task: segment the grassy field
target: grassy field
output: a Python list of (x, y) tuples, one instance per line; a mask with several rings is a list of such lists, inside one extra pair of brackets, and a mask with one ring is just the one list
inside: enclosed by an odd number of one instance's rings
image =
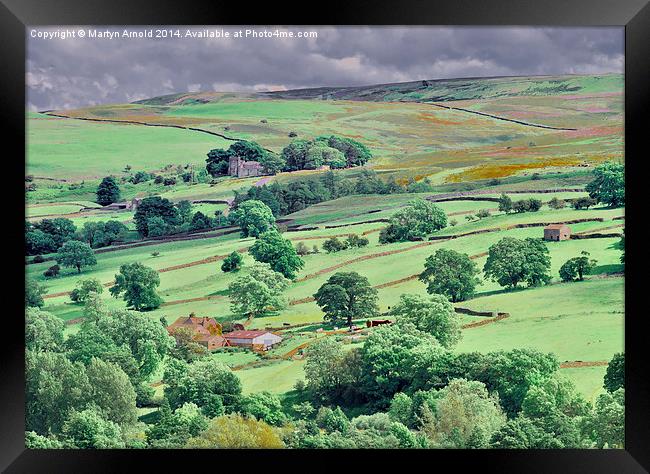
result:
[[(569, 284), (559, 282), (558, 269), (565, 261), (587, 250), (598, 263), (593, 276), (620, 271), (618, 239), (613, 238), (547, 242), (551, 257), (553, 284), (546, 287), (507, 292), (491, 281), (482, 281), (475, 298), (458, 305), (472, 309), (509, 312), (511, 317), (500, 322), (465, 330), (458, 351), (487, 351), (520, 347), (532, 347), (556, 353), (561, 361), (604, 361), (623, 348), (623, 278), (604, 278)], [(328, 229), (322, 228), (284, 234), (294, 242), (320, 246), (327, 236), (367, 232), (370, 243), (367, 247), (330, 254), (322, 252), (304, 256), (305, 266), (285, 294), (289, 302), (312, 294), (337, 270), (356, 271), (368, 277), (372, 285), (378, 286), (380, 309), (385, 312), (404, 293), (426, 294), (424, 284), (412, 277), (422, 271), (425, 258), (440, 248), (449, 248), (472, 255), (479, 255), (505, 235), (519, 238), (542, 237), (542, 227), (505, 229), (513, 223), (568, 220), (578, 214), (582, 218), (610, 217), (623, 214), (624, 209), (556, 210), (544, 209), (540, 212), (515, 215), (494, 215), (477, 222), (460, 221), (455, 227), (443, 230), (447, 234), (461, 234), (477, 228), (499, 227), (504, 230), (443, 241), (409, 242), (381, 245), (377, 241), (382, 222)], [(64, 270), (59, 278), (47, 279), (41, 274), (51, 263), (27, 265), (28, 277), (45, 284), (50, 294), (70, 291), (80, 279), (93, 277), (110, 284), (121, 264), (138, 261), (159, 271), (161, 280), (160, 293), (165, 302), (160, 308), (147, 314), (155, 320), (163, 316), (169, 322), (193, 312), (222, 320), (239, 320), (230, 310), (226, 287), (238, 275), (223, 273), (219, 270), (220, 262), (211, 259), (251, 245), (254, 240), (232, 235), (180, 242), (162, 242), (154, 245), (97, 254), (98, 264), (79, 275), (73, 270)], [(349, 197), (339, 201), (338, 211), (332, 206), (318, 205), (301, 212), (302, 219), (330, 219), (332, 224), (340, 224), (340, 218), (378, 208), (388, 213), (415, 196), (409, 195)], [(301, 375), (301, 361), (271, 361), (266, 365), (237, 371), (247, 391), (256, 391), (260, 386), (278, 392), (289, 390)], [(251, 328), (311, 322), (317, 325), (322, 321), (322, 313), (314, 302), (289, 305), (283, 312), (252, 320)], [(67, 321), (73, 321), (82, 316), (82, 307), (63, 295), (46, 299), (46, 309)], [(602, 370), (579, 368), (562, 372), (574, 378), (583, 393), (594, 394), (602, 383)], [(279, 357), (311, 338), (294, 334), (269, 355)], [(254, 361), (258, 357), (247, 353), (223, 353), (224, 362), (234, 367)], [(476, 211), (476, 201), (440, 202), (447, 212)], [(595, 221), (571, 225), (574, 232), (596, 229), (612, 223)], [(107, 290), (102, 297), (110, 308), (124, 308), (124, 302), (110, 297)], [(245, 252), (243, 273), (254, 260)], [(462, 316), (462, 324), (477, 321), (476, 317)], [(474, 258), (480, 269), (484, 263), (485, 256)], [(70, 324), (65, 331), (73, 332), (77, 324)], [(196, 209), (207, 209), (204, 204)]]
[[(263, 357), (247, 351), (220, 351), (216, 357), (236, 370), (246, 393), (266, 390), (285, 395), (304, 375), (304, 360), (284, 359), (289, 351), (313, 340), (314, 330), (323, 327), (323, 313), (314, 301), (306, 301), (335, 271), (355, 271), (367, 277), (378, 290), (380, 311), (387, 311), (405, 293), (426, 295), (426, 286), (417, 279), (426, 258), (442, 247), (467, 253), (482, 270), (488, 248), (505, 236), (542, 238), (543, 226), (519, 228), (515, 225), (588, 219), (570, 226), (573, 233), (604, 232), (618, 234), (623, 228), (625, 208), (551, 209), (546, 205), (536, 213), (506, 214), (498, 212), (496, 202), (466, 200), (437, 203), (455, 223), (435, 234), (453, 239), (379, 245), (379, 232), (387, 223), (366, 221), (387, 218), (413, 198), (480, 188), (491, 191), (481, 197), (496, 197), (507, 191), (576, 188), (584, 189), (594, 163), (622, 157), (622, 93), (619, 75), (490, 80), (484, 83), (480, 100), (478, 85), (445, 82), (423, 89), (414, 84), (385, 86), (347, 92), (334, 90), (270, 94), (183, 94), (130, 104), (94, 107), (63, 112), (73, 118), (55, 118), (44, 114), (28, 113), (27, 174), (32, 175), (36, 189), (27, 193), (26, 217), (30, 220), (66, 216), (80, 229), (84, 223), (117, 219), (133, 230), (133, 212), (98, 211), (94, 194), (101, 177), (112, 173), (119, 179), (123, 200), (160, 194), (171, 200), (231, 200), (236, 192), (260, 182), (260, 177), (242, 179), (220, 178), (210, 183), (171, 185), (126, 182), (125, 166), (156, 173), (168, 165), (204, 165), (208, 150), (227, 147), (233, 142), (201, 132), (172, 128), (80, 121), (73, 117), (134, 121), (199, 128), (237, 139), (251, 139), (276, 152), (289, 143), (288, 133), (294, 131), (302, 139), (332, 133), (361, 140), (375, 155), (369, 165), (383, 177), (430, 177), (436, 186), (431, 193), (351, 196), (324, 202), (282, 218), (294, 225), (317, 228), (284, 233), (295, 244), (321, 247), (326, 238), (354, 233), (366, 235), (370, 245), (331, 254), (322, 251), (304, 256), (305, 265), (285, 293), (289, 305), (284, 310), (246, 323), (249, 328), (279, 327), (309, 323), (310, 327), (283, 330), (285, 341)], [(551, 285), (507, 292), (491, 281), (482, 280), (474, 297), (456, 306), (511, 314), (501, 321), (465, 329), (456, 351), (489, 351), (528, 347), (555, 353), (560, 361), (604, 362), (623, 349), (624, 283), (620, 261), (619, 237), (547, 242), (551, 260)], [(227, 286), (254, 262), (247, 250), (255, 240), (234, 234), (97, 252), (97, 265), (78, 273), (65, 268), (57, 278), (48, 279), (42, 274), (53, 262), (26, 265), (27, 277), (47, 286), (44, 309), (67, 321), (66, 334), (77, 332), (83, 307), (70, 301), (68, 294), (80, 280), (92, 277), (109, 286), (123, 263), (140, 262), (160, 272), (162, 306), (146, 315), (171, 322), (192, 312), (222, 321), (245, 321), (231, 312)], [(558, 272), (562, 263), (586, 250), (598, 263), (585, 282), (561, 283)], [(561, 369), (590, 400), (601, 390), (605, 366)], [(568, 199), (587, 195), (583, 192), (558, 191), (553, 193), (512, 193), (512, 199)], [(236, 250), (243, 253), (244, 267), (238, 274), (222, 273), (220, 259)], [(228, 208), (227, 204), (196, 203), (192, 209), (211, 216)], [(281, 173), (272, 179), (283, 183), (318, 172)], [(106, 289), (101, 297), (109, 308), (125, 308), (125, 302), (111, 297)], [(511, 122), (503, 118), (575, 130), (552, 130)], [(489, 208), (490, 217), (469, 221), (465, 217)], [(462, 325), (486, 318), (461, 315)], [(344, 177), (356, 177), (359, 169), (343, 170)], [(486, 229), (496, 231), (466, 236), (459, 235)], [(496, 116), (473, 115), (472, 110)]]
[[(277, 153), (290, 142), (289, 132), (308, 139), (323, 134), (336, 134), (361, 140), (371, 149), (375, 157), (370, 165), (375, 169), (402, 178), (427, 176), (453, 182), (510, 176), (550, 168), (559, 169), (623, 157), (622, 77), (617, 75), (548, 78), (511, 78), (474, 81), (462, 86), (457, 82), (435, 82), (425, 90), (414, 90), (409, 84), (378, 86), (374, 92), (343, 94), (323, 92), (317, 97), (286, 94), (205, 94), (186, 94), (181, 101), (177, 96), (130, 104), (110, 105), (54, 112), (70, 117), (125, 121), (198, 128), (234, 139), (254, 140)], [(28, 117), (28, 152), (30, 173), (40, 176), (78, 180), (98, 178), (107, 173), (117, 173), (127, 164), (151, 171), (169, 164), (202, 164), (210, 148), (228, 147), (231, 142), (219, 137), (199, 132), (171, 128), (79, 121), (32, 113)], [(536, 127), (527, 124), (557, 127), (563, 130)], [(493, 116), (478, 115), (474, 111)], [(77, 166), (84, 159), (84, 167)]]

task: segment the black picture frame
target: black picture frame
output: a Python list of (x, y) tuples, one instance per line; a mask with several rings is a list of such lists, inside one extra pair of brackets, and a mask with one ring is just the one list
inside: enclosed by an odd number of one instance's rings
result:
[[(634, 217), (641, 212), (642, 160), (647, 157), (645, 116), (648, 110), (650, 91), (650, 6), (647, 0), (532, 0), (376, 1), (372, 2), (348, 1), (341, 4), (313, 5), (311, 11), (308, 3), (262, 3), (147, 0), (0, 0), (0, 48), (3, 52), (0, 98), (5, 139), (16, 142), (16, 148), (4, 145), (3, 188), (12, 195), (5, 203), (4, 258), (5, 289), (12, 279), (16, 287), (3, 295), (10, 304), (3, 313), (3, 342), (1, 346), (0, 467), (4, 472), (128, 472), (139, 469), (170, 471), (177, 462), (191, 470), (207, 466), (213, 469), (229, 469), (229, 455), (252, 466), (258, 462), (285, 469), (340, 468), (355, 465), (371, 466), (397, 462), (402, 468), (415, 469), (417, 465), (440, 469), (441, 461), (461, 470), (474, 468), (484, 472), (648, 472), (650, 465), (650, 420), (648, 413), (650, 394), (646, 365), (648, 346), (642, 324), (647, 317), (640, 303), (642, 276), (639, 256), (640, 221)], [(85, 25), (197, 24), (220, 25), (247, 24), (270, 25), (480, 25), (625, 26), (625, 148), (627, 176), (626, 269), (625, 302), (626, 389), (626, 450), (471, 451), (455, 450), (380, 452), (282, 451), (215, 454), (211, 451), (119, 450), (26, 450), (24, 446), (24, 332), (22, 295), (24, 266), (23, 253), (9, 250), (23, 246), (24, 200), (24, 164), (19, 157), (25, 146), (25, 121), (18, 118), (25, 114), (25, 27), (43, 25)]]

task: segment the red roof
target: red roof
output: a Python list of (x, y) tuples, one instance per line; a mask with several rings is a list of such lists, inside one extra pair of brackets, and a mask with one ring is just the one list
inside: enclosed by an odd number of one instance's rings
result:
[(258, 330), (242, 330), (244, 331), (238, 330), (240, 331), (235, 331), (223, 334), (223, 337), (227, 338), (246, 339), (253, 339), (260, 336), (271, 333), (270, 331)]
[(212, 336), (217, 335), (220, 331), (220, 326), (213, 318), (189, 316), (187, 317), (180, 317), (170, 325), (167, 328), (168, 333), (172, 336), (176, 329), (183, 327), (191, 329), (194, 333), (194, 338), (198, 340), (199, 338), (204, 340)]

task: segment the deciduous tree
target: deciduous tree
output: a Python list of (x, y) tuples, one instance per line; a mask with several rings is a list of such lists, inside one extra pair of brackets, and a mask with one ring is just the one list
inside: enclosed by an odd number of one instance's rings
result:
[(460, 253), (449, 249), (438, 249), (435, 254), (428, 257), (425, 262), (425, 270), (419, 275), (419, 279), (427, 284), (427, 292), (431, 294), (443, 294), (453, 302), (462, 301), (473, 296), (476, 285), (478, 285), (480, 281), (477, 277), (479, 271), (475, 263), (471, 260), (467, 254)]
[(352, 326), (352, 319), (372, 317), (378, 313), (377, 298), (377, 290), (372, 287), (367, 278), (355, 272), (338, 272), (331, 276), (319, 289), (314, 295), (317, 304), (325, 312), (325, 318), (334, 324), (345, 322), (348, 326)]

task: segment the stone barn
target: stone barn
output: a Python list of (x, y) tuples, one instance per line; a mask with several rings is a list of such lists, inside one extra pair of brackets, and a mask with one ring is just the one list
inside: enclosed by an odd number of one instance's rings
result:
[(551, 241), (556, 241), (569, 240), (571, 235), (571, 230), (567, 225), (563, 224), (550, 224), (544, 228), (544, 240)]
[(240, 330), (227, 333), (223, 335), (228, 342), (230, 346), (246, 347), (256, 350), (269, 350), (282, 341), (282, 337), (269, 331), (263, 330)]

